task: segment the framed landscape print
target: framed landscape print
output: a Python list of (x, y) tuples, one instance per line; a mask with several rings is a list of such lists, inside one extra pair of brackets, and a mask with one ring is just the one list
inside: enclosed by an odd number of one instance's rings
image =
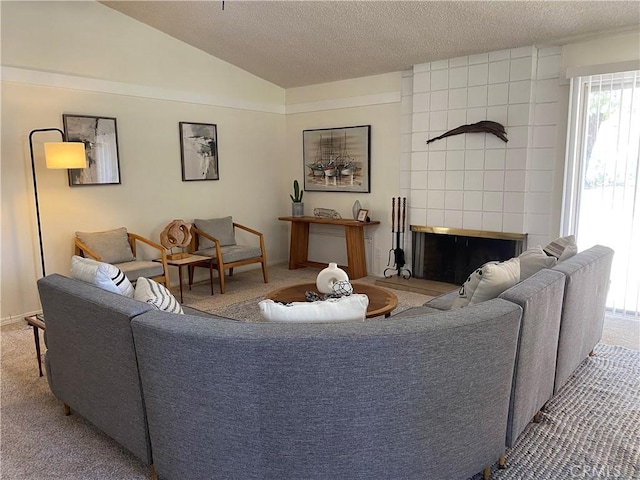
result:
[(217, 138), (217, 126), (213, 124), (179, 122), (180, 139), (182, 172), (182, 181), (219, 180)]
[(304, 189), (310, 191), (341, 192), (370, 192), (370, 125), (361, 126), (308, 130), (303, 130), (303, 149)]
[(87, 167), (83, 169), (68, 169), (69, 186), (121, 184), (119, 161), (116, 118), (95, 116), (63, 114), (63, 121), (65, 136), (69, 142), (84, 142), (87, 161)]

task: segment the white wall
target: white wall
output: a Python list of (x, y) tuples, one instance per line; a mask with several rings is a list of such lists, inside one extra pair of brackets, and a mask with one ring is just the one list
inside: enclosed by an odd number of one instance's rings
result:
[[(1, 316), (3, 320), (39, 310), (35, 280), (41, 276), (28, 141), (29, 131), (39, 128), (62, 127), (62, 113), (110, 116), (117, 118), (122, 185), (68, 187), (65, 171), (46, 169), (42, 155), (42, 142), (59, 140), (58, 134), (35, 134), (34, 143), (47, 273), (68, 273), (74, 231), (100, 231), (121, 226), (156, 240), (164, 226), (173, 219), (209, 218), (226, 215), (264, 232), (270, 263), (287, 259), (287, 234), (273, 218), (288, 207), (288, 189), (279, 192), (281, 173), (278, 167), (285, 155), (284, 90), (182, 43), (95, 2), (2, 2), (2, 223)], [(181, 182), (178, 121), (214, 123), (218, 126), (220, 181)], [(172, 282), (177, 283), (177, 272), (172, 272)]]

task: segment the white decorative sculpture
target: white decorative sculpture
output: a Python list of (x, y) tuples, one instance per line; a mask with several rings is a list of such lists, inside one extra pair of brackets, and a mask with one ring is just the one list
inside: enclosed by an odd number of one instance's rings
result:
[(328, 267), (322, 270), (318, 275), (316, 281), (316, 286), (319, 292), (325, 294), (333, 293), (333, 285), (339, 281), (349, 281), (349, 278), (346, 272), (338, 267), (336, 263), (329, 263)]

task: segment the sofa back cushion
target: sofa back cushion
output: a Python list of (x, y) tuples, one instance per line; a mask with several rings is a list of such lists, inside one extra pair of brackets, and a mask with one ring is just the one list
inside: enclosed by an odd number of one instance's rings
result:
[(123, 227), (117, 229), (100, 232), (76, 232), (75, 234), (78, 239), (101, 258), (101, 261), (112, 264), (134, 261), (134, 257), (128, 237), (127, 229)]

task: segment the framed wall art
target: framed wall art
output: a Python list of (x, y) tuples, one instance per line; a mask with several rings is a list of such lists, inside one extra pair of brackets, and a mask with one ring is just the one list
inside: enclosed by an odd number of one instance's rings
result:
[(182, 181), (219, 180), (217, 138), (217, 126), (214, 124), (179, 122), (180, 139), (182, 172)]
[(68, 169), (69, 186), (121, 184), (117, 135), (117, 127), (116, 118), (95, 116), (63, 114), (63, 121), (65, 136), (68, 141), (84, 143), (87, 162), (87, 167), (83, 169)]
[(339, 192), (370, 192), (370, 125), (360, 126), (307, 130), (303, 130), (303, 145), (304, 189), (310, 191)]

